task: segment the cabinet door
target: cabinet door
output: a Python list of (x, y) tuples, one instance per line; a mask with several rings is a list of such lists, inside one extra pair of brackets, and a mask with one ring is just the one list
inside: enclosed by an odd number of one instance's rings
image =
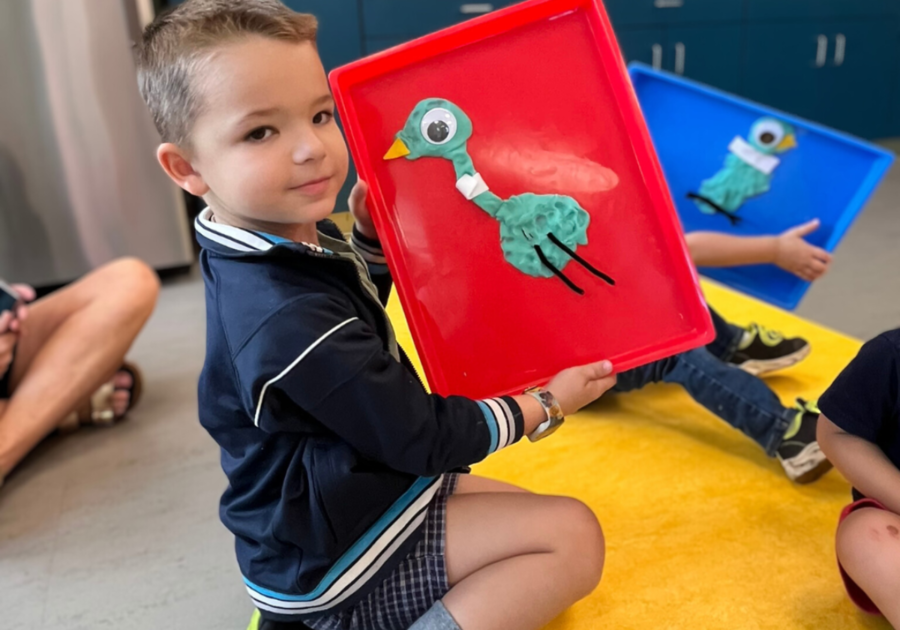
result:
[(827, 51), (822, 49), (828, 44), (825, 40), (826, 25), (813, 23), (748, 24), (746, 35), (746, 53), (744, 60), (742, 94), (753, 100), (815, 121), (822, 117), (821, 99), (823, 94), (821, 82), (823, 68), (827, 62)]
[(470, 2), (466, 0), (363, 0), (362, 4), (366, 34), (370, 38), (383, 38), (397, 36), (405, 36), (411, 39), (515, 3), (515, 0), (494, 0), (486, 2)]
[(741, 85), (741, 45), (742, 29), (739, 24), (723, 24), (702, 26), (672, 26), (668, 28), (666, 36), (667, 41), (664, 68), (686, 77), (732, 93), (740, 92)]
[(742, 0), (606, 0), (605, 5), (614, 26), (666, 24), (738, 21), (742, 18)]
[(748, 0), (747, 7), (747, 16), (751, 21), (764, 20), (803, 19), (809, 20), (857, 17), (865, 17), (896, 14), (897, 0)]
[(757, 24), (748, 27), (743, 91), (749, 98), (832, 127), (867, 138), (890, 134), (892, 98), (892, 81), (897, 71), (898, 44), (896, 18), (883, 18), (868, 20), (797, 24), (791, 23)]
[(327, 71), (356, 59), (362, 56), (362, 37), (357, 0), (284, 0), (285, 5), (294, 11), (310, 13), (319, 19), (319, 32), (318, 43), (320, 55)]
[(893, 80), (897, 73), (898, 43), (896, 21), (877, 19), (829, 25), (825, 33), (829, 38), (831, 45), (826, 66), (819, 70), (821, 77), (820, 95), (822, 99), (819, 122), (868, 139), (889, 135), (891, 130)]
[(665, 30), (661, 28), (641, 29), (621, 28), (616, 31), (617, 37), (623, 56), (628, 63), (635, 61), (644, 63), (660, 69), (665, 61)]

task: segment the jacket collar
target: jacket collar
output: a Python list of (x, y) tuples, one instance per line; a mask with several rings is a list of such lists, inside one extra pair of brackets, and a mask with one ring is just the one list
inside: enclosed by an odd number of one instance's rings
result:
[(245, 229), (213, 222), (211, 208), (207, 207), (198, 216), (195, 221), (195, 225), (198, 241), (202, 247), (223, 255), (236, 256), (251, 254), (265, 254), (279, 245), (296, 246), (291, 249), (298, 249), (303, 252), (318, 255), (334, 255), (331, 251), (316, 245), (302, 242), (296, 242), (263, 232)]

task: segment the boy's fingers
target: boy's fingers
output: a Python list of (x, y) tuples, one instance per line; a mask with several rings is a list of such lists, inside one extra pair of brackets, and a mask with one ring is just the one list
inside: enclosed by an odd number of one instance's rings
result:
[(367, 192), (367, 185), (360, 179), (354, 186), (351, 192), (349, 202), (351, 210), (355, 212), (359, 210), (360, 207), (364, 205)]
[(613, 369), (611, 362), (605, 360), (585, 366), (587, 374), (588, 380), (594, 381), (602, 379), (608, 376), (612, 373)]
[(795, 236), (802, 237), (811, 233), (818, 229), (820, 225), (819, 219), (813, 219), (813, 220), (801, 225), (795, 227), (788, 230), (788, 233)]
[(817, 248), (814, 255), (816, 259), (822, 262), (826, 265), (832, 263), (832, 255), (824, 250)]

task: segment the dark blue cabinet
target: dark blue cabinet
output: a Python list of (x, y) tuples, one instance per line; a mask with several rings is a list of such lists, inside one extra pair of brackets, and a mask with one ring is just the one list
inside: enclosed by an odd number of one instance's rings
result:
[(420, 36), (514, 3), (514, 0), (494, 0), (490, 2), (471, 2), (464, 0), (361, 0), (367, 36), (375, 38), (382, 38), (392, 36)]
[(667, 42), (663, 67), (678, 74), (723, 90), (735, 93), (740, 92), (742, 71), (741, 54), (741, 24), (724, 24), (723, 25), (671, 26), (667, 31)]
[[(870, 138), (900, 134), (900, 0), (604, 0), (626, 60), (640, 61), (845, 131)], [(283, 0), (291, 9), (315, 14), (320, 19), (320, 51), (326, 70), (470, 18), (513, 4), (516, 0), (475, 1), (459, 0)]]
[(618, 30), (617, 36), (623, 55), (628, 62), (637, 61), (699, 81), (727, 91), (738, 92), (741, 86), (741, 26), (737, 23), (732, 24), (716, 25), (675, 26), (648, 28), (636, 28), (626, 27)]
[(617, 38), (623, 55), (627, 62), (637, 61), (652, 66), (657, 69), (662, 68), (665, 60), (666, 38), (665, 28), (660, 27), (654, 28), (625, 28), (617, 29)]
[(752, 99), (829, 126), (868, 138), (882, 137), (897, 132), (892, 126), (892, 94), (900, 47), (895, 19), (871, 19), (867, 20), (792, 23), (788, 22), (751, 24), (747, 29), (743, 93)]
[(612, 21), (618, 26), (635, 25), (697, 23), (732, 21), (741, 21), (743, 9), (743, 0), (606, 0), (604, 3)]
[(327, 71), (361, 57), (363, 53), (362, 44), (363, 38), (357, 0), (283, 0), (288, 7), (296, 11), (314, 14), (319, 20), (318, 48), (324, 65)]
[(747, 0), (747, 20), (754, 21), (796, 19), (803, 20), (838, 19), (843, 18), (866, 17), (881, 15), (896, 15), (900, 4), (897, 0)]

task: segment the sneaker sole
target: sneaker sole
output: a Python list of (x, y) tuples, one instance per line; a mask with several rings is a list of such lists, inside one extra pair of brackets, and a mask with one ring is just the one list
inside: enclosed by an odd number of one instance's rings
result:
[(802, 361), (809, 356), (812, 348), (808, 345), (789, 355), (775, 359), (765, 360), (749, 360), (736, 366), (741, 369), (755, 376), (761, 376), (773, 372), (785, 369), (794, 365)]
[(817, 443), (815, 442), (808, 445), (796, 456), (786, 460), (777, 456), (789, 479), (800, 485), (808, 484), (817, 480), (833, 468), (832, 464), (822, 453)]

